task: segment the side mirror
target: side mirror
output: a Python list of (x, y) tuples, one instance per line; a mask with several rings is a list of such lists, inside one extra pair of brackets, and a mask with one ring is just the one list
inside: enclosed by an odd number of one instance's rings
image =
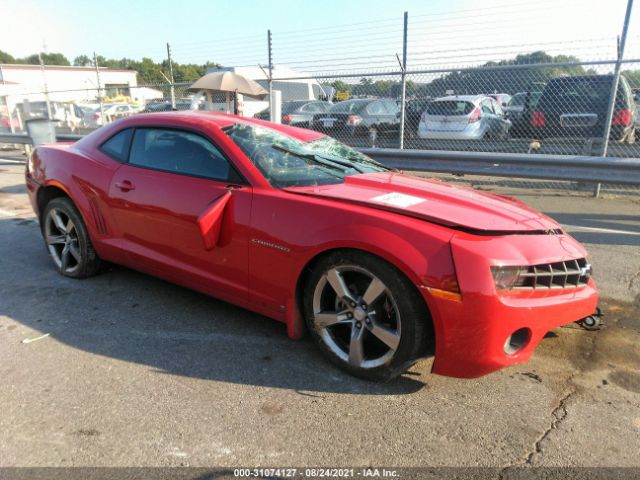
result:
[(231, 198), (232, 194), (228, 189), (226, 192), (214, 200), (198, 218), (197, 223), (203, 238), (204, 244), (206, 250), (212, 250), (217, 244), (220, 237), (220, 232), (225, 209)]

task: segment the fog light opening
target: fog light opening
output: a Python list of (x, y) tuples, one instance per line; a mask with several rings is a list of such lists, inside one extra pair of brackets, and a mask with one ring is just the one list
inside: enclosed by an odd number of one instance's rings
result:
[(506, 340), (504, 346), (504, 350), (507, 355), (514, 355), (524, 348), (529, 342), (531, 335), (531, 331), (527, 328), (521, 328), (512, 333)]

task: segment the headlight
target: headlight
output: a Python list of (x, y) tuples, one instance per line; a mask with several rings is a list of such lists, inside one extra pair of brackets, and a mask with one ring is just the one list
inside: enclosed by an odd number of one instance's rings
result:
[(525, 279), (521, 277), (521, 273), (523, 273), (527, 270), (519, 266), (492, 266), (491, 269), (497, 290), (508, 290), (518, 286), (522, 286)]

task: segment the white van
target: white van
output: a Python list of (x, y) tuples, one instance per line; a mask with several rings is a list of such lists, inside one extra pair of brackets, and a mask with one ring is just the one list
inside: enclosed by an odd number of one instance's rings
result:
[[(296, 78), (284, 80), (273, 80), (272, 88), (281, 92), (283, 102), (298, 100), (332, 100), (334, 89), (323, 85), (313, 78)], [(224, 67), (208, 69), (207, 73), (228, 71), (233, 72), (255, 81), (268, 91), (268, 84), (267, 69), (263, 70), (259, 67)], [(267, 95), (262, 101), (238, 94), (238, 110), (240, 115), (247, 117), (252, 117), (257, 113), (269, 107), (269, 99)], [(306, 74), (283, 67), (273, 67), (273, 74), (274, 78), (306, 77)], [(215, 111), (227, 111), (226, 98), (225, 94), (213, 95), (211, 109)]]

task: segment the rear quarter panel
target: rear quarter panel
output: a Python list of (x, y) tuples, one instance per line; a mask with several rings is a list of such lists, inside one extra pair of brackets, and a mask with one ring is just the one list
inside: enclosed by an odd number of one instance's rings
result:
[[(95, 152), (91, 157), (72, 146), (51, 144), (38, 147), (33, 155), (32, 177), (37, 182), (39, 190), (45, 187), (56, 187), (62, 189), (71, 198), (86, 224), (98, 254), (102, 256), (100, 239), (108, 234), (109, 226), (113, 224), (104, 200), (107, 194), (111, 177), (120, 164), (100, 152)], [(37, 190), (32, 201), (37, 202)]]

